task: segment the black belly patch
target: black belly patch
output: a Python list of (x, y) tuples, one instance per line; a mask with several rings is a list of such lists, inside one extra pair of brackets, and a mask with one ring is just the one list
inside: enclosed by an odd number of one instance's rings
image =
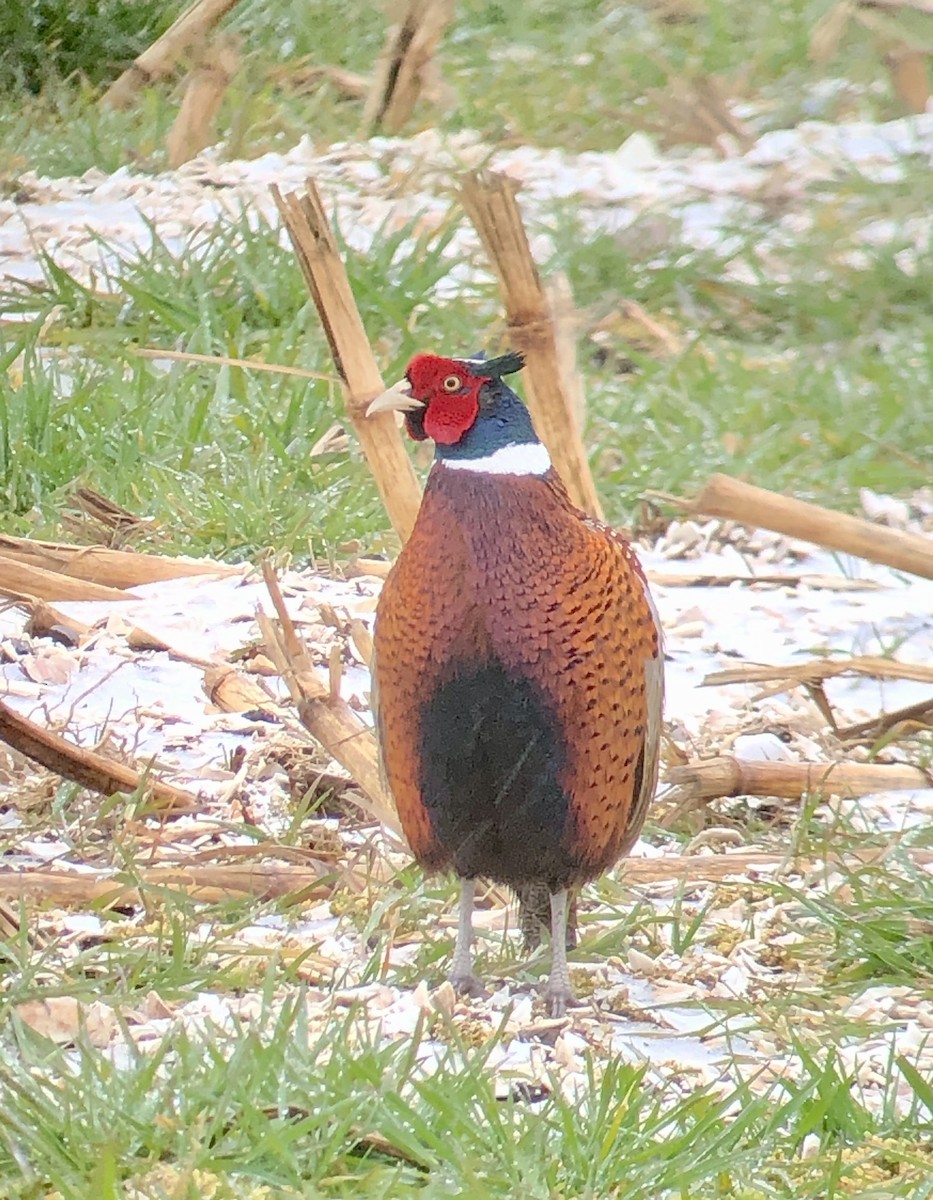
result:
[(569, 801), (558, 780), (567, 755), (562, 730), (538, 689), (527, 680), (512, 678), (498, 661), (471, 668), (467, 667), (437, 689), (421, 716), (420, 735), (422, 792), (436, 836), (462, 877), (484, 876), (511, 885), (544, 880), (553, 891), (565, 886), (575, 874), (573, 858), (563, 846)]

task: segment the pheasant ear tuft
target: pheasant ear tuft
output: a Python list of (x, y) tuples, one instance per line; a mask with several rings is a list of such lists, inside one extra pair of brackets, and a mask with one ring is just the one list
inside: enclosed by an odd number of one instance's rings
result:
[(504, 376), (512, 374), (522, 369), (525, 364), (524, 354), (512, 351), (492, 359), (484, 360), (477, 364), (479, 373), (488, 378), (500, 379)]

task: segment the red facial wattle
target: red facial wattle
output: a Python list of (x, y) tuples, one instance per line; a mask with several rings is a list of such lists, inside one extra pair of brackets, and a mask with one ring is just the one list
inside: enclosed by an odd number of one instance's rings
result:
[(480, 410), (475, 388), (456, 395), (443, 395), (429, 402), (424, 417), (423, 427), (426, 434), (437, 443), (444, 445), (456, 444), (472, 426)]

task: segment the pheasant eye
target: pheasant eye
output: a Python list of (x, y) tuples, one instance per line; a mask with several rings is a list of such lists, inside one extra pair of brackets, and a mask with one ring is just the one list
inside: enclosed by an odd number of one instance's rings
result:
[(462, 382), (459, 376), (451, 374), (443, 379), (442, 386), (445, 392), (452, 393), (460, 390), (462, 386)]

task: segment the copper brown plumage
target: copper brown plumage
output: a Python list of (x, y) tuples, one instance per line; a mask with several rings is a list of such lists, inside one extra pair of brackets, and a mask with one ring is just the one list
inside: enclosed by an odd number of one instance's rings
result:
[(414, 530), (384, 585), (375, 626), (374, 692), (378, 697), (377, 724), (384, 767), (411, 850), (426, 870), (453, 869), (464, 882), (452, 977), (462, 988), (475, 988), (470, 952), (472, 881), (481, 875), (508, 884), (529, 900), (546, 888), (551, 897), (552, 971), (547, 993), (552, 1012), (562, 1012), (571, 992), (566, 963), (567, 891), (601, 874), (629, 849), (637, 837), (656, 781), (662, 683), (660, 635), (644, 577), (628, 542), (574, 507), (536, 437), (524, 406), (500, 378), (522, 363), (515, 354), (489, 362), (422, 355), (411, 362), (405, 385), (376, 401), (373, 408), (404, 407), (411, 436), (435, 438), (437, 455)]

